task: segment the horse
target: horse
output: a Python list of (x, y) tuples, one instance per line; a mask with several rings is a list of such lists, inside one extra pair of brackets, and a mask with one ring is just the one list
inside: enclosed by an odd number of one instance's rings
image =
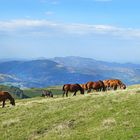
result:
[(42, 93), (43, 91), (42, 96), (42, 97), (46, 97), (45, 96), (49, 97), (53, 97), (53, 93), (49, 90), (43, 90)]
[(69, 92), (74, 92), (73, 96), (76, 96), (77, 91), (80, 91), (81, 94), (84, 94), (84, 89), (78, 84), (64, 84), (62, 90), (64, 91), (63, 94), (63, 98), (66, 93), (66, 97), (68, 97), (68, 92), (71, 91)]
[(95, 90), (96, 91), (105, 91), (106, 89), (105, 90), (105, 86), (103, 82), (103, 81), (100, 80), (95, 82), (91, 81), (87, 82), (86, 86), (89, 94), (90, 91), (91, 93), (91, 89)]
[(121, 80), (117, 79), (108, 79), (110, 80), (105, 80), (103, 81), (105, 85), (107, 88), (106, 87), (107, 90), (114, 89), (112, 90), (117, 90), (118, 86), (120, 89), (126, 89), (126, 86)]
[(14, 107), (15, 105), (15, 101), (13, 97), (11, 96), (9, 92), (5, 91), (0, 91), (0, 101), (4, 102), (2, 104), (2, 108), (6, 107), (5, 106), (5, 102), (8, 98), (10, 101), (10, 105), (11, 103)]

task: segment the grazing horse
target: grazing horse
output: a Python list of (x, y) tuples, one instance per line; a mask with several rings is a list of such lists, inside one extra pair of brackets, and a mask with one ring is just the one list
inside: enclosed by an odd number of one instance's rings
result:
[(110, 80), (105, 80), (103, 81), (107, 90), (114, 89), (112, 90), (117, 90), (118, 86), (120, 89), (126, 89), (126, 86), (121, 80), (117, 79), (108, 79)]
[(4, 102), (2, 104), (2, 108), (6, 107), (5, 106), (5, 102), (8, 98), (10, 100), (10, 104), (15, 105), (15, 101), (13, 97), (11, 96), (9, 92), (5, 91), (0, 91), (0, 101)]
[(81, 94), (84, 94), (84, 89), (78, 84), (66, 84), (64, 85), (62, 90), (64, 91), (63, 94), (63, 98), (66, 93), (66, 97), (68, 97), (68, 92), (71, 91), (69, 92), (74, 92), (73, 96), (76, 96), (77, 91), (80, 91)]
[(49, 97), (53, 97), (53, 93), (49, 90), (43, 90), (42, 93), (43, 91), (42, 96), (42, 97), (46, 97), (45, 96)]
[(87, 87), (88, 92), (91, 92), (91, 88), (92, 89), (96, 91), (105, 91), (106, 89), (105, 90), (105, 86), (103, 82), (104, 81), (98, 80), (100, 81), (92, 82), (94, 81), (89, 81), (87, 84), (86, 83)]

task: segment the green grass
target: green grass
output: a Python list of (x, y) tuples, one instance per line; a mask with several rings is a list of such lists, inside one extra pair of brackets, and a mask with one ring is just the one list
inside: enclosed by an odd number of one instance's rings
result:
[(64, 98), (55, 96), (55, 98), (43, 98), (39, 97), (27, 99), (20, 100), (16, 100), (16, 107), (10, 107), (8, 101), (5, 109), (0, 108), (0, 140), (139, 140), (140, 138), (140, 86), (138, 85), (133, 87), (129, 87), (127, 90), (121, 91), (112, 91), (104, 93), (95, 93), (82, 95), (78, 95), (75, 97), (71, 97), (70, 93), (68, 98)]

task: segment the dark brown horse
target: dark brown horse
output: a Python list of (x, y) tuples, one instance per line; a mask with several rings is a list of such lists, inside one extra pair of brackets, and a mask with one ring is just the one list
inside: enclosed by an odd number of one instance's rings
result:
[(43, 90), (42, 93), (43, 91), (42, 96), (42, 97), (46, 97), (45, 96), (49, 97), (53, 97), (53, 93), (49, 90)]
[(66, 97), (68, 97), (68, 92), (71, 91), (69, 92), (74, 92), (73, 96), (76, 96), (77, 91), (80, 91), (81, 94), (84, 94), (84, 89), (78, 84), (66, 84), (64, 85), (62, 90), (64, 91), (63, 94), (63, 98), (66, 93)]
[(86, 85), (88, 92), (91, 92), (92, 89), (96, 91), (105, 91), (105, 86), (103, 82), (104, 81), (98, 80), (100, 81), (92, 82), (94, 81), (89, 81)]
[(5, 102), (8, 98), (10, 100), (10, 104), (15, 105), (15, 101), (13, 97), (11, 96), (9, 92), (5, 91), (0, 91), (0, 101), (4, 102), (2, 104), (2, 109), (5, 105)]

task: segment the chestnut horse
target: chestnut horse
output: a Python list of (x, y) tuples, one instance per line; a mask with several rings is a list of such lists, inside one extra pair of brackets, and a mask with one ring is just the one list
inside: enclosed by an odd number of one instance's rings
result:
[(71, 91), (69, 92), (74, 92), (73, 96), (76, 96), (77, 91), (80, 91), (81, 94), (84, 94), (84, 89), (78, 84), (66, 84), (64, 85), (62, 90), (64, 91), (63, 94), (63, 98), (66, 93), (66, 97), (68, 97), (68, 92)]
[(126, 89), (126, 86), (121, 80), (117, 79), (108, 79), (110, 80), (105, 80), (103, 81), (107, 90), (114, 89), (112, 90), (117, 90), (118, 86), (120, 89)]
[(5, 104), (5, 102), (8, 98), (10, 100), (10, 104), (15, 105), (15, 101), (13, 97), (11, 96), (9, 92), (5, 91), (0, 91), (0, 101), (4, 102), (2, 104), (2, 108), (4, 108)]
[(95, 90), (96, 91), (105, 91), (106, 89), (105, 90), (105, 86), (103, 82), (103, 81), (100, 80), (95, 82), (91, 81), (87, 82), (86, 86), (89, 93), (90, 91), (91, 93), (91, 89)]

